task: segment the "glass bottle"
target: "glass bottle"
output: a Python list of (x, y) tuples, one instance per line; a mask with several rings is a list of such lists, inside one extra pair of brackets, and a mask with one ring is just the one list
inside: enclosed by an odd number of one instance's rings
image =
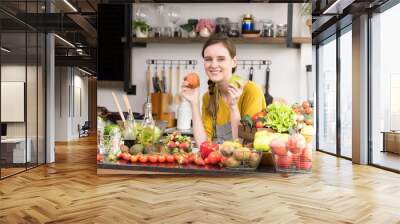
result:
[(97, 117), (97, 141), (98, 153), (101, 154), (106, 154), (104, 143), (104, 122), (102, 118), (101, 117)]
[(135, 127), (136, 125), (133, 114), (129, 109), (127, 120), (125, 121), (124, 138), (124, 144), (129, 148), (136, 143), (136, 131)]
[(183, 99), (182, 99), (181, 103), (179, 106), (178, 110), (178, 114), (177, 129), (180, 130), (190, 130), (191, 126), (191, 122), (192, 116), (190, 103), (187, 100)]
[(120, 129), (118, 128), (113, 128), (111, 131), (110, 136), (111, 134), (111, 145), (110, 154), (116, 155), (119, 151), (120, 152), (121, 134)]
[(155, 123), (152, 116), (152, 105), (150, 102), (146, 102), (144, 105), (144, 116), (142, 126), (142, 130), (140, 142), (145, 145), (153, 144), (154, 142), (154, 135)]

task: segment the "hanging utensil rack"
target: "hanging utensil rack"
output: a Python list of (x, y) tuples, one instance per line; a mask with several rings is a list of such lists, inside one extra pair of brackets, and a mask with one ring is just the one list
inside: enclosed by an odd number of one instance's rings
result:
[(260, 70), (262, 66), (267, 66), (267, 69), (270, 69), (270, 64), (271, 66), (272, 62), (271, 60), (237, 60), (237, 67), (242, 66), (243, 69), (247, 67), (247, 66), (254, 67), (258, 66)]
[(192, 66), (194, 70), (198, 62), (196, 61), (198, 60), (179, 60), (161, 59), (147, 59), (146, 62), (147, 65), (156, 65), (154, 66), (162, 65), (163, 67), (168, 66), (185, 66), (186, 70), (188, 68), (186, 67)]

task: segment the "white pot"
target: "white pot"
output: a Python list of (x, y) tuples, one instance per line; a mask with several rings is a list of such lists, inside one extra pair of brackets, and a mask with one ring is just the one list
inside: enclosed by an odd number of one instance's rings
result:
[(204, 29), (201, 29), (199, 33), (201, 37), (205, 37), (206, 38), (210, 36), (211, 34), (208, 30), (207, 28), (202, 28)]
[(148, 36), (148, 30), (144, 31), (146, 32), (141, 31), (141, 30), (140, 28), (136, 28), (135, 33), (136, 31), (136, 37), (139, 38), (147, 38)]

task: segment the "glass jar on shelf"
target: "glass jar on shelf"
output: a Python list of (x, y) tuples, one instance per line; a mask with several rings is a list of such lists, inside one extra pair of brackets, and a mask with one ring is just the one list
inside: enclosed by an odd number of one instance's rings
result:
[(276, 37), (286, 37), (287, 35), (287, 24), (277, 24), (276, 27)]
[(230, 23), (229, 26), (228, 36), (231, 37), (239, 37), (240, 35), (239, 23)]
[(218, 17), (217, 19), (216, 17), (216, 22), (215, 33), (220, 33), (227, 34), (229, 29), (228, 24), (229, 26), (229, 18), (225, 17)]
[(264, 37), (274, 37), (274, 24), (271, 22), (265, 22), (264, 24), (263, 22), (262, 35)]

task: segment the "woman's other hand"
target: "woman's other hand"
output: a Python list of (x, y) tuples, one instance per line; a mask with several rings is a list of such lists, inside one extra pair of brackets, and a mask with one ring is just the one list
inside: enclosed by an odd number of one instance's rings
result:
[(231, 108), (237, 106), (238, 101), (243, 92), (244, 87), (244, 83), (237, 81), (236, 82), (237, 85), (228, 84), (227, 89), (228, 95), (225, 97), (224, 98), (225, 101)]
[(187, 100), (192, 104), (197, 102), (199, 94), (199, 88), (193, 88), (195, 89), (189, 88), (189, 83), (186, 81), (185, 80), (182, 84), (181, 89), (182, 89), (180, 94), (181, 94), (182, 98), (183, 97)]

